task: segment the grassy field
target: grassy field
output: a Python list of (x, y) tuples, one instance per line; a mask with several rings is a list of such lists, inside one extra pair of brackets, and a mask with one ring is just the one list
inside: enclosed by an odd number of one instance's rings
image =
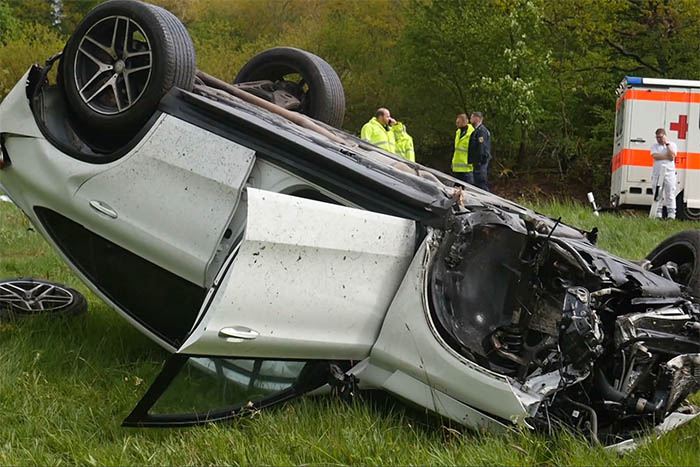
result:
[[(585, 440), (561, 433), (553, 439), (528, 433), (511, 433), (501, 436), (473, 432), (407, 407), (392, 398), (366, 395), (348, 404), (328, 396), (299, 399), (230, 423), (182, 429), (122, 429), (119, 424), (142, 396), (168, 354), (139, 333), (90, 292), (78, 281), (12, 204), (0, 202), (0, 274), (2, 278), (31, 276), (63, 282), (76, 288), (88, 296), (89, 312), (81, 317), (62, 319), (43, 317), (0, 323), (0, 464), (5, 465), (346, 465), (696, 465), (700, 464), (700, 419), (623, 456), (589, 445)], [(530, 207), (588, 230), (596, 225), (600, 230), (599, 245), (623, 257), (638, 259), (646, 255), (658, 242), (680, 230), (700, 228), (700, 224), (649, 221), (643, 214), (604, 214), (598, 219), (581, 205), (544, 202)]]

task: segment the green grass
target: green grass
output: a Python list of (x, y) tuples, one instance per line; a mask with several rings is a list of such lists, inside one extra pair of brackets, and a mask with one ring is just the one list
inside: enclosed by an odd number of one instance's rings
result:
[[(39, 317), (0, 324), (0, 464), (5, 465), (299, 465), (697, 465), (700, 461), (700, 423), (699, 419), (622, 457), (604, 450), (566, 433), (560, 433), (552, 439), (530, 433), (510, 433), (504, 436), (473, 432), (406, 406), (390, 397), (365, 395), (349, 404), (331, 397), (305, 398), (228, 423), (181, 429), (121, 429), (120, 422), (133, 408), (161, 367), (168, 354), (138, 332), (91, 293), (79, 282), (13, 205), (0, 202), (0, 278), (31, 276), (59, 281), (76, 288), (88, 296), (89, 312), (82, 316), (65, 319)], [(646, 255), (659, 241), (680, 230), (700, 228), (700, 224), (650, 221), (643, 216), (603, 214), (597, 219), (585, 206), (549, 202), (530, 206), (539, 211), (585, 229), (600, 228), (599, 245), (623, 257), (638, 259)]]

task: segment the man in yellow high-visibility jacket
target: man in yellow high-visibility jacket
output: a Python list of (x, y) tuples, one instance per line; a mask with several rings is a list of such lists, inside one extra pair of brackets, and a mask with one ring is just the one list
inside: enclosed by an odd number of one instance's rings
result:
[(471, 133), (474, 131), (474, 127), (470, 124), (466, 114), (458, 114), (456, 121), (457, 129), (455, 139), (455, 147), (452, 160), (452, 168), (453, 176), (458, 179), (470, 184), (474, 184), (474, 165), (470, 163), (468, 155), (469, 142)]
[(375, 116), (364, 125), (361, 130), (361, 138), (391, 153), (396, 153), (396, 144), (395, 135), (391, 128), (396, 122), (391, 116), (389, 110), (385, 108), (379, 108), (376, 112)]

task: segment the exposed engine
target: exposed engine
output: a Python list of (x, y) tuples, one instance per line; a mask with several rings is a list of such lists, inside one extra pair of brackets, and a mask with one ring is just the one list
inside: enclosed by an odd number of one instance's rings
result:
[(434, 260), (430, 270), (430, 287), (434, 318), (445, 341), (464, 356), (486, 368), (511, 377), (526, 391), (544, 397), (531, 422), (546, 430), (558, 423), (579, 429), (607, 443), (658, 423), (681, 406), (687, 396), (700, 389), (700, 307), (682, 284), (676, 283), (678, 267), (672, 262), (652, 267), (651, 263), (637, 264), (616, 257), (593, 246), (595, 232), (583, 233), (557, 223), (549, 224), (537, 217), (487, 209), (455, 215), (435, 245)]

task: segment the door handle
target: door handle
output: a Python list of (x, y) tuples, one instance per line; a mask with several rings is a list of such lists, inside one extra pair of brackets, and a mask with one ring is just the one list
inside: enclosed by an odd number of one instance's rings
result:
[(258, 332), (252, 329), (242, 326), (235, 326), (233, 327), (227, 327), (223, 328), (219, 331), (218, 336), (225, 339), (230, 342), (235, 342), (235, 340), (228, 340), (230, 339), (234, 339), (253, 340), (259, 336)]
[(110, 206), (100, 201), (94, 200), (88, 202), (90, 206), (97, 211), (111, 218), (116, 219), (118, 216), (117, 212), (113, 210)]
[(645, 139), (641, 138), (633, 138), (635, 139), (630, 139), (631, 142), (641, 143), (645, 143), (646, 141)]

